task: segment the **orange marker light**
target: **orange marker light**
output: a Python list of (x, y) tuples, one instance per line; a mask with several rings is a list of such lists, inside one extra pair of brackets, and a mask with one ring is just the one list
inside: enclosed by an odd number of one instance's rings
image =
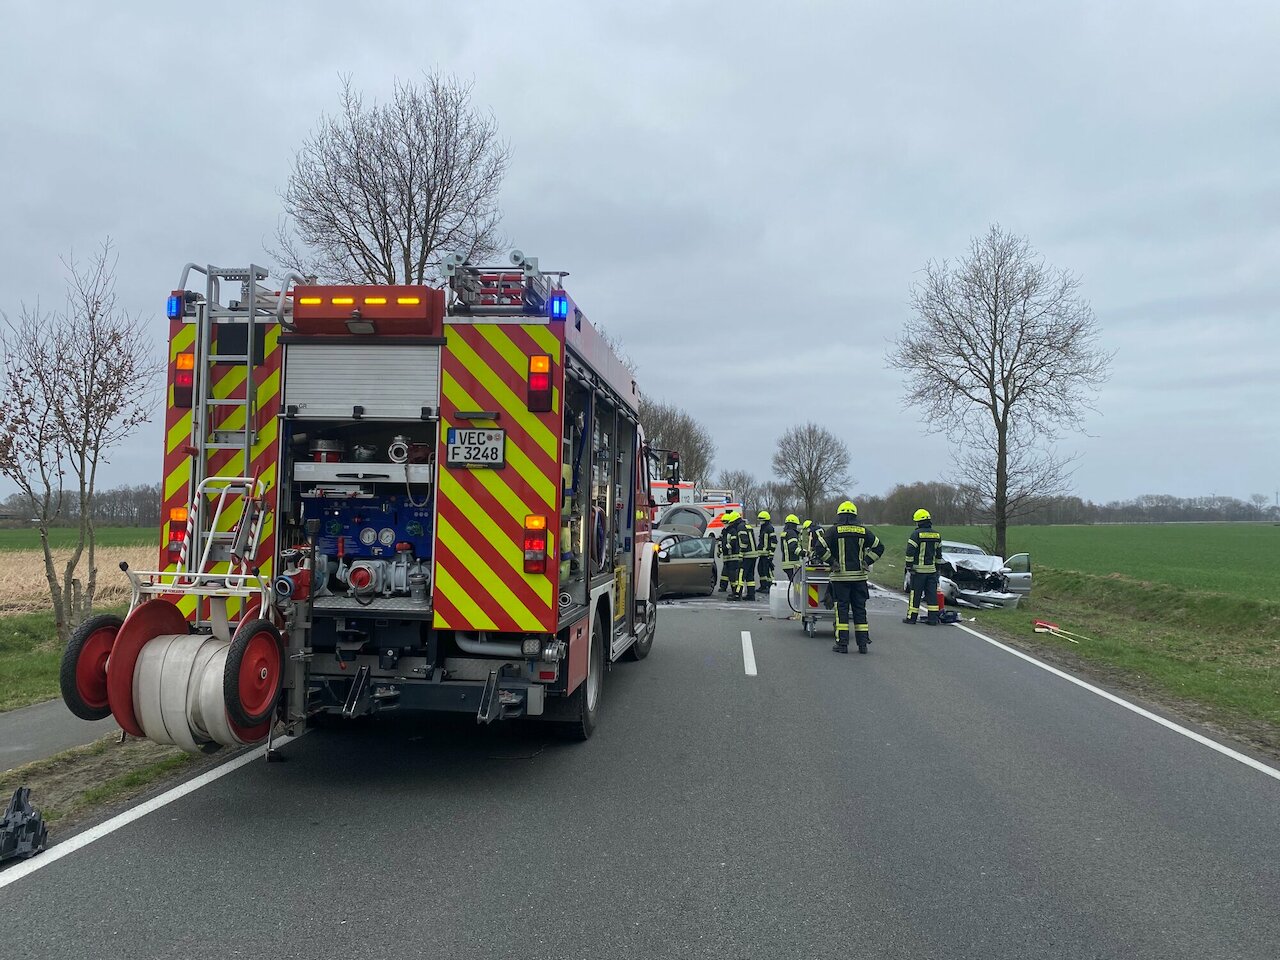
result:
[(331, 303), (335, 305), (353, 305), (355, 301), (353, 297), (332, 297)]
[(194, 370), (194, 353), (179, 353), (175, 359), (175, 370)]
[(550, 373), (550, 357), (546, 355), (535, 355), (530, 358), (530, 373)]
[(185, 507), (176, 507), (170, 509), (169, 516), (170, 521), (175, 522), (186, 522), (188, 518), (188, 509)]
[(528, 530), (545, 530), (547, 526), (547, 521), (545, 515), (528, 515), (525, 520), (525, 528)]
[(320, 305), (322, 302), (322, 298), (313, 296), (309, 297), (303, 297), (299, 298), (298, 303), (302, 305)]
[(386, 297), (365, 297), (363, 301), (365, 305), (383, 305), (387, 303)]
[(398, 297), (396, 302), (400, 305), (418, 305), (421, 301), (419, 297)]

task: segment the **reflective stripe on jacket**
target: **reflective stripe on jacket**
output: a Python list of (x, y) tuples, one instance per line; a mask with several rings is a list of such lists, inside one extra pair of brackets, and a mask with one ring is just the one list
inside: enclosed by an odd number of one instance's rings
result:
[(936, 573), (941, 556), (941, 534), (932, 530), (930, 521), (921, 521), (916, 530), (912, 532), (907, 542), (905, 556), (906, 565), (916, 572), (928, 574)]
[(834, 581), (866, 581), (871, 564), (883, 554), (885, 548), (874, 533), (863, 525), (846, 523), (818, 529), (818, 546), (817, 557), (824, 558), (830, 555), (831, 571), (830, 578)]

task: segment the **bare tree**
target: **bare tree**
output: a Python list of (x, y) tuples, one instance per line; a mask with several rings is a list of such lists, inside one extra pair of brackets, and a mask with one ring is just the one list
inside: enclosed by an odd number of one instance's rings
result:
[(810, 422), (803, 425), (792, 427), (778, 439), (772, 463), (775, 474), (783, 481), (794, 487), (807, 515), (812, 517), (818, 504), (836, 488), (851, 486), (855, 481), (848, 475), (850, 459), (846, 444), (825, 428)]
[[(24, 306), (16, 323), (4, 316), (0, 339), (3, 356), (3, 395), (0, 399), (0, 473), (17, 484), (40, 531), (46, 575), (60, 640), (92, 611), (97, 582), (93, 504), (99, 468), (109, 451), (149, 418), (153, 405), (155, 379), (160, 367), (142, 321), (119, 309), (114, 288), (116, 259), (109, 239), (89, 262), (81, 266), (71, 256), (63, 261), (68, 273), (65, 310), (56, 314)], [(78, 535), (60, 571), (50, 546), (48, 530), (66, 515), (73, 515)]]
[(914, 315), (886, 359), (891, 366), (908, 374), (906, 400), (920, 409), (932, 431), (956, 431), (966, 443), (959, 478), (987, 494), (997, 553), (1006, 553), (1008, 523), (1042, 499), (1067, 490), (1069, 460), (1045, 451), (1061, 428), (1079, 429), (1096, 391), (1107, 379), (1112, 356), (1098, 347), (1098, 327), (1090, 304), (1079, 296), (1080, 280), (1067, 271), (1049, 268), (1025, 238), (1012, 235), (994, 224), (984, 236), (973, 238), (967, 256), (956, 262), (930, 262), (910, 295)]
[(276, 258), (295, 271), (339, 282), (422, 284), (430, 280), (443, 253), (459, 252), (473, 261), (493, 253), (498, 244), (498, 193), (511, 155), (508, 146), (499, 139), (496, 120), (471, 106), (471, 85), (438, 72), (430, 72), (418, 83), (397, 80), (389, 103), (367, 105), (346, 76), (342, 79), (341, 107), (337, 115), (324, 117), (297, 154), (283, 199), (286, 215), (278, 231)]
[(716, 452), (716, 445), (707, 429), (683, 409), (660, 401), (641, 397), (639, 415), (647, 439), (654, 446), (680, 452), (682, 474), (687, 479), (699, 482), (709, 479)]
[(765, 506), (764, 501), (767, 486), (762, 483), (749, 471), (741, 470), (722, 470), (716, 479), (716, 483), (719, 488), (732, 490), (737, 501), (742, 504), (744, 516), (752, 517), (756, 511)]

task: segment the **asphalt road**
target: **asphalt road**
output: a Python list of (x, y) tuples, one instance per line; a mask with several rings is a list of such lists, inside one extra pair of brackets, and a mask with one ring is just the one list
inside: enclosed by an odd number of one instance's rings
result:
[(28, 707), (0, 713), (0, 771), (53, 755), (73, 747), (90, 743), (119, 729), (112, 718), (95, 722), (81, 720), (70, 712), (60, 698)]
[[(285, 748), (289, 763), (251, 764), (0, 891), (4, 954), (12, 957), (585, 958), (1261, 958), (1274, 959), (1280, 939), (1280, 783), (955, 629), (903, 626), (900, 603), (876, 602), (870, 655), (835, 656), (827, 639), (804, 639), (798, 624), (757, 619), (764, 609), (702, 601), (665, 607), (653, 655), (641, 664), (618, 663), (606, 680), (603, 723), (587, 744), (557, 743), (536, 726), (477, 729), (473, 722), (388, 722), (310, 734)], [(750, 631), (758, 676), (744, 671), (742, 630)]]

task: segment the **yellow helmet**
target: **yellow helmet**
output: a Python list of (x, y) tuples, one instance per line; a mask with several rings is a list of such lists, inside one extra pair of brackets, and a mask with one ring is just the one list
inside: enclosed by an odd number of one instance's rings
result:
[(758, 519), (763, 520), (771, 520), (771, 515), (769, 511), (763, 509), (758, 512)]
[(839, 514), (843, 514), (847, 513), (855, 515), (858, 513), (856, 505), (852, 501), (846, 500), (839, 505), (837, 512)]
[(784, 523), (799, 524), (800, 522), (799, 518), (794, 514), (790, 514), (786, 516)]
[(735, 510), (728, 510), (722, 517), (722, 519), (726, 524), (731, 523), (738, 519), (741, 515)]
[(812, 524), (812, 519), (807, 519), (803, 521), (802, 528), (806, 529), (810, 528)]
[(924, 520), (931, 520), (930, 512), (922, 508), (915, 511), (913, 519), (916, 523)]

